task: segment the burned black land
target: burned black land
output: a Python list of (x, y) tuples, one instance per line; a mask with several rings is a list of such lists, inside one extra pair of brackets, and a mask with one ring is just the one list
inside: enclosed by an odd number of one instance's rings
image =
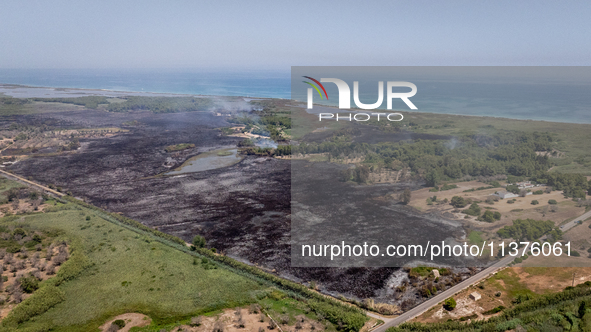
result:
[[(70, 131), (91, 129), (108, 134), (101, 136), (82, 136), (69, 144), (71, 150), (61, 152), (51, 148), (36, 151), (26, 147), (17, 153), (31, 153), (9, 167), (11, 171), (44, 184), (53, 186), (112, 212), (121, 213), (146, 225), (177, 236), (189, 242), (196, 235), (205, 236), (208, 246), (230, 256), (274, 272), (281, 276), (302, 282), (315, 281), (324, 292), (360, 298), (379, 297), (381, 301), (395, 302), (389, 291), (384, 290), (398, 268), (292, 268), (290, 259), (291, 201), (291, 161), (264, 156), (244, 155), (242, 161), (230, 166), (191, 173), (169, 176), (165, 173), (180, 166), (189, 159), (200, 154), (234, 148), (245, 138), (225, 136), (219, 128), (232, 126), (225, 117), (213, 112), (195, 112), (164, 114), (148, 112), (109, 113), (103, 110), (82, 109), (59, 112), (0, 117), (0, 129), (39, 127), (65, 139)], [(188, 147), (178, 151), (167, 152), (166, 147), (181, 145)], [(3, 155), (14, 155), (10, 148), (3, 150)], [(416, 222), (422, 220), (420, 216), (414, 216)], [(103, 128), (120, 128), (117, 131)], [(402, 206), (398, 213), (404, 214)]]

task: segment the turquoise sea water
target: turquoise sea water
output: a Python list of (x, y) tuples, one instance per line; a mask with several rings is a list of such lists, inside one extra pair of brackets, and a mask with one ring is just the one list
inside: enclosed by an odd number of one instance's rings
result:
[[(377, 80), (387, 81), (394, 77), (398, 80), (411, 81), (417, 85), (419, 92), (411, 99), (421, 112), (455, 114), (578, 123), (591, 123), (591, 67), (550, 67), (549, 73), (553, 75), (557, 72), (563, 74), (561, 80), (547, 80), (544, 67), (499, 67), (477, 68), (478, 76), (467, 75), (465, 70), (458, 76), (454, 67), (426, 67), (418, 69), (411, 67), (405, 72), (394, 72), (381, 77), (382, 72), (371, 78), (364, 79), (355, 73), (355, 80), (360, 80), (360, 98), (363, 103), (374, 103), (377, 97)], [(252, 70), (152, 70), (145, 69), (123, 70), (10, 69), (0, 69), (0, 83), (7, 83), (34, 86), (168, 93), (282, 98), (304, 100), (306, 89), (310, 87), (302, 82), (302, 75), (311, 75), (315, 77), (340, 77), (344, 79), (348, 73), (328, 67), (327, 71), (317, 73), (304, 67), (304, 72)], [(313, 100), (327, 105), (336, 106), (338, 93), (334, 84), (328, 83), (326, 87), (330, 100)], [(399, 100), (394, 109), (409, 111)], [(499, 80), (499, 72), (517, 73), (510, 80), (507, 73)], [(467, 67), (469, 72), (474, 68)]]
[(232, 96), (241, 96), (279, 98), (290, 98), (290, 72), (268, 71), (210, 71), (188, 70), (79, 70), (54, 69), (0, 69), (0, 83), (7, 83), (33, 86), (71, 88), (98, 89), (147, 92)]

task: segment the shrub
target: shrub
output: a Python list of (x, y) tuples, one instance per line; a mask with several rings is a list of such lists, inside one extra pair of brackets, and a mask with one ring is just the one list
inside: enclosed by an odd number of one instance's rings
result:
[(467, 204), (464, 198), (460, 196), (453, 196), (450, 203), (453, 207), (458, 208), (462, 208), (466, 206)]
[(537, 200), (532, 200), (531, 203), (533, 205), (538, 205), (539, 203), (539, 201)]
[(536, 195), (541, 195), (543, 194), (543, 190), (536, 190), (538, 191), (534, 191), (533, 194)]
[(478, 220), (487, 222), (491, 223), (495, 220), (493, 211), (488, 210), (483, 213), (483, 214)]
[(439, 189), (442, 191), (454, 189), (459, 187), (458, 186), (454, 184), (443, 184), (441, 188)]
[(206, 244), (206, 242), (205, 238), (199, 235), (196, 235), (193, 239), (192, 244), (197, 248), (204, 248)]
[(472, 203), (468, 209), (462, 210), (462, 212), (468, 215), (475, 216), (479, 216), (481, 212), (481, 209), (477, 203)]
[(485, 315), (490, 315), (495, 314), (499, 312), (504, 310), (506, 308), (503, 306), (499, 306), (489, 310), (482, 313)]
[(552, 199), (548, 201), (548, 204), (555, 205), (557, 204), (557, 201), (553, 199)]
[(27, 235), (24, 229), (20, 228), (16, 228), (13, 233), (13, 236), (21, 235), (19, 236), (24, 237)]
[(450, 311), (454, 309), (456, 306), (457, 305), (455, 299), (451, 298), (446, 299), (443, 306), (446, 310)]
[(120, 319), (118, 319), (112, 322), (114, 323), (111, 324), (115, 325), (120, 329), (124, 327), (125, 325), (125, 321)]
[(28, 294), (32, 293), (39, 288), (39, 280), (35, 277), (31, 275), (29, 277), (23, 278), (20, 279), (21, 286), (24, 292), (28, 293)]

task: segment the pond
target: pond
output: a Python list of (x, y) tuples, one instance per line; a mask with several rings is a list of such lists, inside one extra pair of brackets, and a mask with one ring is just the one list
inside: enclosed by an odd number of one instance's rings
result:
[(231, 166), (241, 161), (244, 157), (237, 154), (238, 150), (234, 147), (229, 149), (221, 149), (202, 153), (189, 159), (178, 168), (168, 172), (164, 175), (176, 175), (197, 172)]

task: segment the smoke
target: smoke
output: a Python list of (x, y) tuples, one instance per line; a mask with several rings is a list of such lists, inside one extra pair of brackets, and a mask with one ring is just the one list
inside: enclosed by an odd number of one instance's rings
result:
[(445, 145), (448, 149), (452, 150), (456, 148), (459, 144), (460, 143), (455, 136), (450, 141), (446, 142)]
[(245, 100), (241, 98), (232, 98), (216, 97), (212, 97), (212, 101), (214, 105), (211, 107), (211, 111), (235, 114), (239, 112), (248, 112), (253, 110), (254, 106), (250, 102)]
[(277, 143), (272, 140), (265, 138), (256, 138), (258, 139), (253, 139), (254, 144), (259, 147), (266, 148), (266, 147), (271, 148), (277, 148)]

